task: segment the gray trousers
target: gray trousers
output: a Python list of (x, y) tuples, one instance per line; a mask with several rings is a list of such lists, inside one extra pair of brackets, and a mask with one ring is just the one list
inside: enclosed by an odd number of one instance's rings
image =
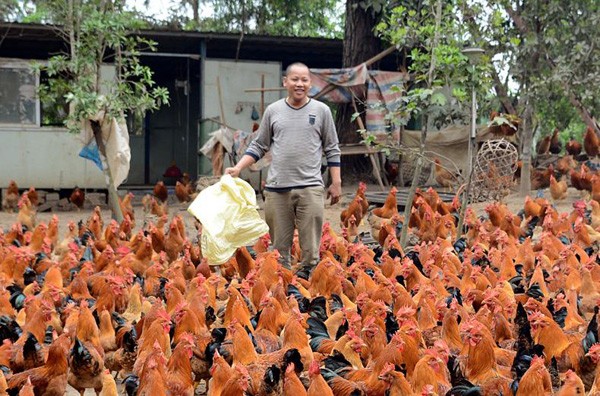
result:
[(295, 228), (297, 227), (299, 236), (300, 247), (302, 251), (302, 266), (315, 266), (319, 259), (319, 252), (324, 216), (324, 187), (317, 186), (295, 189), (285, 192), (278, 192), (266, 191), (265, 216), (273, 246), (280, 253), (284, 267), (290, 269), (292, 243)]

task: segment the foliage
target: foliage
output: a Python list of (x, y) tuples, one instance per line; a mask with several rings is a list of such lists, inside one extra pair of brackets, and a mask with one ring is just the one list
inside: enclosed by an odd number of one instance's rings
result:
[[(82, 0), (76, 3), (51, 0), (38, 3), (37, 17), (43, 20), (50, 20), (61, 23), (64, 29), (61, 33), (69, 42), (71, 50), (69, 55), (62, 54), (54, 56), (45, 64), (36, 64), (35, 68), (47, 76), (46, 83), (40, 87), (39, 93), (42, 103), (60, 103), (64, 98), (68, 102), (70, 111), (65, 123), (70, 131), (79, 131), (81, 119), (86, 119), (103, 110), (111, 117), (121, 117), (125, 112), (132, 111), (140, 114), (157, 109), (163, 104), (168, 104), (169, 97), (166, 89), (155, 85), (152, 72), (149, 67), (142, 65), (139, 60), (140, 50), (155, 50), (155, 43), (131, 33), (142, 26), (140, 20), (123, 10), (124, 0)], [(115, 71), (115, 78), (103, 78), (102, 69)], [(102, 68), (107, 62), (111, 66)]]
[[(574, 0), (566, 3), (559, 0), (550, 0), (543, 2), (472, 0), (462, 0), (463, 17), (472, 27), (474, 22), (479, 25), (479, 39), (494, 59), (497, 69), (508, 71), (504, 83), (507, 88), (513, 88), (512, 94), (515, 99), (527, 96), (535, 106), (535, 118), (538, 132), (542, 135), (549, 135), (557, 128), (563, 132), (560, 137), (567, 137), (570, 132), (580, 133), (584, 128), (581, 116), (569, 97), (570, 93), (582, 107), (594, 116), (600, 109), (600, 91), (597, 83), (600, 79), (600, 48), (594, 43), (600, 32), (600, 3), (594, 0)], [(513, 10), (521, 26), (517, 22), (507, 9)], [(519, 104), (518, 112), (523, 110), (523, 103)]]
[(174, 10), (173, 15), (185, 29), (216, 32), (240, 32), (243, 25), (245, 33), (292, 36), (334, 37), (341, 38), (343, 34), (343, 11), (338, 0), (315, 0), (311, 1), (295, 0), (207, 0), (203, 1), (213, 9), (213, 15), (207, 18), (199, 18), (195, 20), (186, 16), (186, 8), (199, 6), (198, 0), (185, 0), (180, 3), (182, 7)]
[[(405, 49), (410, 62), (408, 70), (414, 77), (411, 85), (401, 96), (395, 122), (401, 125), (406, 125), (412, 117), (427, 114), (433, 125), (439, 128), (452, 123), (468, 123), (472, 86), (476, 88), (479, 98), (486, 98), (490, 95), (489, 75), (490, 65), (489, 58), (485, 56), (473, 66), (461, 51), (465, 45), (463, 32), (457, 16), (456, 4), (451, 1), (443, 1), (436, 44), (434, 38), (436, 32), (434, 2), (424, 1), (421, 8), (409, 7), (402, 5), (393, 9), (391, 15), (377, 26), (377, 32), (385, 38), (400, 48)], [(404, 91), (406, 87), (397, 87), (394, 89)]]

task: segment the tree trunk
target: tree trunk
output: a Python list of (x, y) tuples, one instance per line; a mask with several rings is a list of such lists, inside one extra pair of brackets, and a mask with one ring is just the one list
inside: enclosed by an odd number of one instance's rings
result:
[(114, 219), (120, 224), (124, 219), (124, 217), (119, 204), (118, 194), (114, 184), (112, 176), (107, 159), (105, 146), (102, 137), (102, 133), (100, 123), (96, 121), (91, 121), (91, 125), (98, 148), (99, 151), (106, 161), (103, 162), (104, 172), (108, 182), (107, 188), (108, 190), (108, 196), (109, 206), (112, 212)]
[(531, 167), (532, 159), (531, 161), (533, 130), (533, 124), (532, 120), (533, 110), (533, 106), (526, 98), (525, 103), (525, 109), (523, 117), (523, 130), (522, 167), (521, 172), (520, 195), (521, 197), (525, 197), (531, 193)]
[(200, 0), (191, 0), (191, 4), (193, 11), (194, 27), (197, 29), (199, 25), (200, 21), (199, 14), (199, 6)]
[[(377, 22), (370, 9), (366, 11), (360, 6), (360, 0), (346, 0), (346, 19), (344, 36), (343, 59), (343, 68), (358, 66), (358, 65), (379, 53), (381, 45), (379, 38), (374, 35), (373, 30)], [(336, 126), (341, 143), (355, 143), (361, 141), (360, 136), (356, 129), (356, 125), (350, 120), (354, 111), (351, 103), (345, 104), (338, 104), (336, 119)], [(351, 172), (358, 170), (364, 171), (370, 167), (366, 158), (359, 156), (350, 156), (342, 162), (342, 171)], [(359, 110), (362, 114), (364, 107), (359, 102)]]

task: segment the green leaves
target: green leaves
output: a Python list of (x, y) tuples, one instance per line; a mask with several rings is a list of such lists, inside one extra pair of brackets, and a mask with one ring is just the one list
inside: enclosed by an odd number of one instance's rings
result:
[[(39, 2), (56, 23), (65, 27), (64, 37), (74, 37), (75, 41), (68, 44), (72, 50), (69, 56), (59, 55), (50, 58), (46, 65), (34, 64), (34, 70), (47, 76), (38, 92), (43, 103), (69, 103), (71, 111), (64, 121), (65, 125), (73, 132), (79, 131), (81, 119), (89, 117), (103, 111), (112, 117), (121, 117), (126, 113), (131, 111), (140, 114), (157, 109), (161, 106), (169, 103), (169, 94), (166, 88), (157, 87), (150, 68), (140, 63), (138, 57), (140, 51), (154, 50), (156, 43), (136, 36), (132, 31), (141, 25), (139, 19), (133, 14), (123, 10), (124, 0), (83, 0), (75, 3), (72, 13), (64, 8), (64, 2), (52, 0)], [(114, 68), (114, 74), (108, 71)]]

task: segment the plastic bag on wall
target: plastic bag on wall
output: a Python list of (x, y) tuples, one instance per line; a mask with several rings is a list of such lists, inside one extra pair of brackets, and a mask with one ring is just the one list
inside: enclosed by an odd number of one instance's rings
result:
[(229, 175), (224, 175), (217, 183), (203, 190), (189, 206), (188, 211), (202, 223), (203, 228), (201, 241), (202, 255), (207, 258), (210, 265), (220, 265), (230, 259), (238, 247), (245, 246), (252, 244), (260, 237), (269, 231), (267, 224), (262, 220), (257, 210), (256, 196), (252, 187), (246, 182), (238, 178), (233, 178)]

